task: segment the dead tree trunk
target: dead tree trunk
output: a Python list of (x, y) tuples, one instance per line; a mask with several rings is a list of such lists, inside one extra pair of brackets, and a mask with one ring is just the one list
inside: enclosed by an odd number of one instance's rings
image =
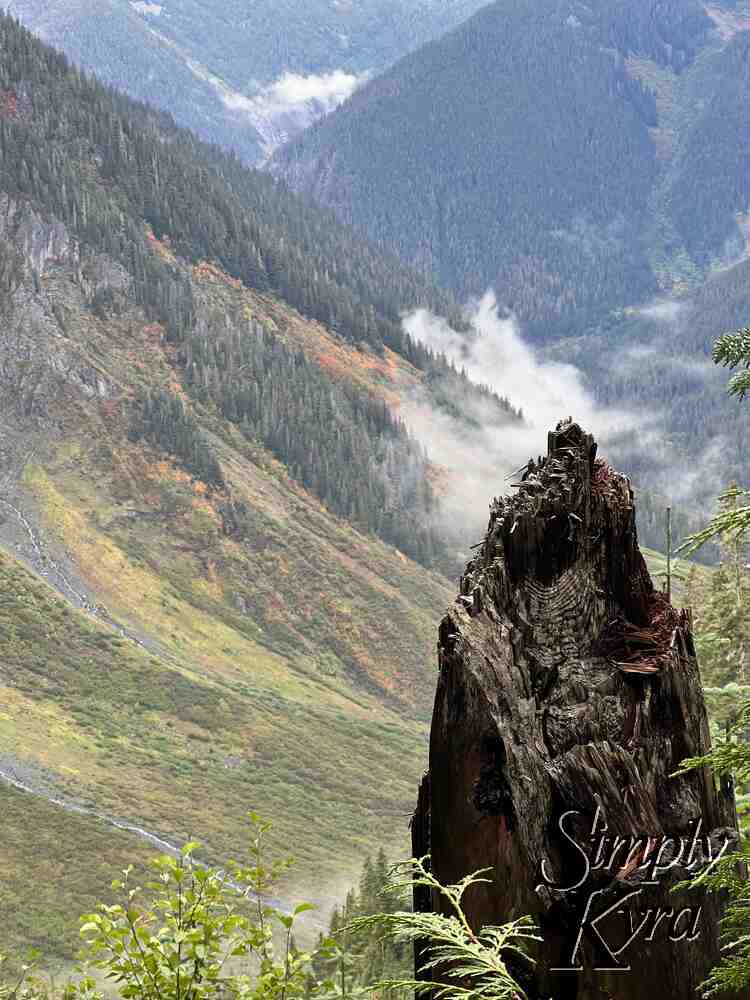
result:
[[(439, 626), (439, 676), (431, 732), (429, 774), (423, 783), (412, 827), (415, 854), (431, 853), (433, 871), (442, 882), (452, 882), (480, 868), (492, 868), (495, 878), (467, 896), (467, 911), (474, 929), (531, 913), (545, 939), (524, 985), (530, 998), (636, 1000), (648, 995), (688, 1000), (718, 957), (719, 904), (711, 897), (670, 892), (672, 885), (691, 874), (689, 865), (737, 838), (733, 794), (721, 795), (707, 770), (670, 778), (684, 758), (704, 753), (711, 746), (688, 612), (674, 610), (664, 594), (656, 592), (637, 544), (633, 495), (628, 480), (596, 457), (596, 442), (577, 425), (567, 420), (549, 435), (547, 458), (527, 466), (514, 498), (494, 501), (484, 542), (462, 577), (459, 596)], [(421, 910), (440, 903), (420, 898), (414, 903)]]

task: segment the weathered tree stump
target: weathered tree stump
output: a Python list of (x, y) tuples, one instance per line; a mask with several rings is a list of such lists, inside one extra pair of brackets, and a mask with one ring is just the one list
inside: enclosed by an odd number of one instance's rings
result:
[[(433, 871), (442, 882), (453, 882), (480, 868), (492, 868), (492, 881), (466, 895), (467, 913), (474, 928), (532, 914), (545, 939), (523, 984), (530, 997), (585, 1000), (642, 998), (649, 995), (688, 1000), (718, 958), (719, 901), (699, 893), (672, 893), (672, 886), (696, 870), (699, 859), (737, 841), (734, 796), (719, 793), (708, 770), (670, 777), (685, 757), (706, 753), (711, 740), (687, 611), (677, 611), (654, 587), (637, 543), (633, 494), (627, 479), (596, 457), (596, 443), (576, 424), (566, 420), (549, 437), (547, 458), (530, 462), (513, 498), (494, 500), (485, 541), (463, 575), (459, 595), (439, 626), (439, 675), (431, 732), (429, 767), (412, 825), (414, 853), (431, 854)], [(418, 895), (414, 905), (422, 910), (441, 905), (439, 900)]]

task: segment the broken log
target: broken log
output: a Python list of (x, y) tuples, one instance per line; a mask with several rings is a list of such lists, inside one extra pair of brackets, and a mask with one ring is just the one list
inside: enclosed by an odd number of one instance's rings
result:
[[(493, 503), (486, 537), (462, 576), (459, 596), (440, 624), (438, 647), (440, 669), (431, 728), (428, 774), (422, 783), (412, 828), (414, 854), (430, 854), (433, 873), (445, 884), (480, 869), (492, 869), (491, 881), (466, 895), (466, 912), (474, 930), (531, 914), (544, 937), (533, 970), (521, 980), (529, 998), (635, 1000), (650, 995), (694, 1000), (697, 988), (718, 958), (719, 901), (695, 892), (676, 894), (670, 890), (725, 844), (732, 850), (738, 840), (733, 791), (718, 790), (708, 769), (671, 777), (685, 757), (706, 753), (711, 743), (688, 612), (678, 611), (654, 588), (637, 542), (634, 496), (627, 479), (598, 458), (594, 439), (570, 420), (549, 434), (547, 458), (533, 469), (537, 482)], [(418, 910), (441, 906), (441, 900), (421, 893), (413, 901)], [(419, 976), (422, 944), (414, 955)]]

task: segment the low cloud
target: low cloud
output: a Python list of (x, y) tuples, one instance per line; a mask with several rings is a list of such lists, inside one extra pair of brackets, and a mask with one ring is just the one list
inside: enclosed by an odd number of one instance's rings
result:
[(657, 493), (669, 498), (673, 503), (700, 508), (706, 511), (713, 509), (716, 493), (725, 487), (727, 479), (727, 456), (731, 454), (730, 441), (721, 434), (716, 434), (699, 453), (691, 456), (689, 462), (679, 462), (669, 441), (662, 438), (653, 441), (653, 470), (649, 477), (649, 486)]
[(524, 413), (523, 425), (503, 419), (489, 402), (475, 405), (470, 415), (480, 426), (470, 429), (433, 405), (426, 394), (405, 402), (400, 412), (414, 435), (426, 446), (432, 459), (449, 470), (448, 492), (443, 501), (446, 517), (460, 517), (472, 524), (484, 520), (491, 496), (508, 492), (508, 476), (531, 458), (546, 452), (546, 432), (568, 415), (594, 434), (601, 447), (614, 459), (633, 451), (649, 436), (657, 434), (653, 415), (599, 407), (586, 386), (581, 371), (573, 365), (543, 361), (522, 338), (515, 319), (500, 317), (494, 292), (485, 293), (471, 316), (472, 334), (466, 335), (455, 332), (445, 320), (421, 309), (404, 318), (404, 330), (436, 352), (445, 354), (476, 383), (485, 384)]
[(159, 17), (163, 11), (163, 6), (157, 3), (146, 2), (146, 0), (131, 0), (130, 6), (137, 12), (145, 16), (150, 16)]
[(367, 75), (358, 76), (339, 69), (329, 74), (305, 76), (287, 72), (268, 88), (260, 97), (276, 113), (288, 112), (301, 105), (316, 104), (323, 114), (331, 111), (355, 92)]
[[(713, 508), (717, 486), (727, 482), (727, 460), (732, 454), (731, 442), (719, 432), (699, 452), (680, 442), (665, 408), (610, 407), (597, 403), (579, 367), (544, 360), (523, 338), (514, 318), (500, 315), (494, 294), (488, 291), (471, 314), (471, 333), (456, 333), (445, 320), (421, 309), (403, 319), (404, 330), (437, 353), (442, 353), (476, 383), (486, 385), (523, 412), (523, 424), (506, 418), (490, 401), (472, 402), (468, 415), (476, 425), (472, 428), (435, 405), (433, 397), (424, 391), (403, 402), (400, 413), (414, 436), (424, 444), (432, 461), (446, 469), (439, 528), (445, 538), (454, 538), (457, 555), (464, 557), (467, 532), (475, 533), (470, 541), (478, 541), (486, 527), (488, 505), (494, 496), (509, 495), (515, 474), (530, 458), (546, 453), (547, 432), (568, 415), (596, 437), (600, 453), (619, 469), (635, 477), (635, 482), (683, 509), (705, 514)], [(622, 364), (637, 372), (663, 365), (665, 390), (677, 368), (704, 379), (713, 377), (716, 368), (707, 360), (685, 360), (665, 355), (659, 344), (634, 343), (608, 358), (608, 370), (622, 374)]]
[(369, 74), (354, 75), (339, 69), (330, 73), (318, 75), (304, 75), (288, 72), (250, 98), (235, 91), (225, 90), (222, 94), (223, 103), (231, 111), (248, 115), (264, 138), (267, 155), (287, 138), (333, 110), (350, 96), (368, 78)]
[(614, 354), (609, 366), (612, 371), (620, 375), (643, 376), (645, 370), (659, 370), (660, 378), (668, 379), (670, 374), (679, 372), (684, 376), (705, 379), (719, 376), (718, 370), (713, 362), (707, 357), (681, 358), (672, 351), (665, 351), (655, 344), (647, 343), (634, 343)]
[(660, 300), (656, 300), (636, 310), (638, 314), (660, 323), (676, 324), (683, 319), (688, 307), (686, 303), (671, 299), (664, 299)]
[(636, 343), (621, 351), (618, 357), (629, 361), (638, 362), (648, 359), (653, 358), (657, 356), (657, 350), (655, 346), (646, 344)]

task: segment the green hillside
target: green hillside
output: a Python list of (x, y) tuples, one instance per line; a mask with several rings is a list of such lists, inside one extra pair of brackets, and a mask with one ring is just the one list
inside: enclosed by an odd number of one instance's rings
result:
[(39, 796), (33, 796), (0, 783), (0, 806), (3, 816), (3, 834), (0, 851), (3, 873), (2, 893), (0, 897), (4, 924), (3, 949), (11, 958), (14, 970), (29, 948), (39, 949), (50, 971), (56, 971), (76, 953), (80, 945), (77, 932), (77, 916), (87, 912), (93, 902), (108, 901), (111, 880), (129, 864), (133, 864), (139, 873), (144, 872), (147, 861), (157, 850), (136, 836), (116, 829), (102, 820), (64, 810)]
[[(287, 192), (283, 186), (176, 128), (164, 117), (117, 95), (72, 68), (63, 57), (38, 43), (9, 16), (0, 20), (0, 79), (9, 103), (0, 121), (0, 161), (5, 192), (12, 200), (5, 227), (11, 244), (23, 229), (18, 205), (28, 203), (64, 223), (88, 255), (82, 275), (91, 307), (99, 318), (118, 316), (130, 301), (162, 325), (178, 352), (174, 358), (195, 398), (214, 404), (221, 413), (288, 463), (294, 477), (333, 507), (431, 565), (434, 543), (418, 537), (417, 522), (403, 523), (407, 508), (425, 523), (431, 519), (432, 501), (425, 458), (409, 440), (404, 427), (358, 387), (344, 389), (328, 401), (330, 379), (288, 353), (272, 330), (265, 335), (246, 313), (229, 315), (207, 304), (201, 317), (190, 267), (215, 262), (226, 276), (252, 290), (270, 293), (350, 342), (383, 358), (386, 347), (428, 376), (423, 382), (437, 407), (458, 397), (490, 409), (500, 425), (518, 418), (508, 401), (478, 388), (403, 331), (401, 316), (418, 305), (445, 312), (458, 326), (465, 326), (458, 306), (425, 277), (374, 250), (336, 223), (332, 215)], [(238, 371), (249, 381), (270, 390), (254, 399), (244, 393)], [(114, 278), (93, 256), (99, 253), (125, 272)], [(393, 483), (393, 464), (401, 464), (408, 489)], [(312, 476), (304, 458), (319, 467), (318, 454), (328, 466)], [(351, 425), (367, 424), (366, 440), (359, 441)], [(397, 494), (393, 503), (382, 496), (382, 482)], [(8, 275), (14, 280), (13, 254), (8, 252)], [(325, 419), (324, 406), (338, 415), (335, 421)], [(309, 433), (294, 446), (289, 435)], [(260, 338), (265, 345), (260, 352), (249, 346)], [(182, 442), (182, 459), (195, 443)], [(361, 468), (352, 468), (355, 452)]]
[(690, 291), (658, 301), (654, 308), (618, 310), (606, 320), (581, 330), (578, 335), (562, 339), (547, 351), (548, 358), (584, 366), (592, 392), (603, 407), (625, 406), (658, 417), (664, 432), (649, 451), (632, 452), (627, 470), (636, 482), (648, 482), (658, 492), (689, 504), (689, 497), (711, 510), (716, 494), (733, 480), (746, 483), (747, 467), (741, 443), (748, 434), (748, 409), (726, 395), (727, 371), (714, 365), (709, 354), (718, 335), (745, 326), (750, 315), (750, 262), (745, 260), (714, 272)]
[(589, 7), (550, 0), (535, 4), (496, 0), (446, 36), (409, 55), (275, 155), (273, 169), (299, 189), (310, 193), (385, 247), (428, 268), (463, 298), (495, 287), (501, 304), (514, 311), (536, 339), (549, 341), (588, 324), (613, 307), (632, 304), (745, 252), (741, 217), (748, 205), (745, 141), (749, 132), (747, 54), (750, 37), (746, 5), (730, 3), (705, 7), (694, 0), (661, 4), (606, 2)]
[[(44, 278), (43, 294), (49, 310), (65, 311), (67, 335), (51, 334), (46, 342), (52, 363), (55, 349), (68, 359), (68, 383), (55, 382), (55, 369), (38, 373), (37, 396), (21, 396), (6, 417), (36, 409), (36, 418), (19, 422), (9, 440), (19, 456), (19, 478), (3, 494), (6, 538), (42, 572), (61, 562), (72, 565), (75, 593), (91, 594), (102, 618), (121, 622), (152, 651), (153, 663), (136, 647), (131, 650), (134, 674), (125, 691), (95, 692), (91, 709), (80, 707), (85, 673), (71, 664), (83, 660), (109, 678), (111, 665), (63, 638), (65, 616), (58, 632), (46, 624), (47, 613), (29, 611), (29, 628), (18, 617), (19, 586), (10, 580), (1, 589), (13, 601), (3, 642), (4, 662), (14, 665), (5, 682), (18, 698), (16, 672), (33, 669), (52, 673), (50, 702), (95, 715), (94, 727), (110, 719), (109, 739), (139, 742), (150, 712), (165, 709), (155, 693), (142, 701), (136, 696), (149, 670), (168, 671), (164, 684), (174, 693), (182, 671), (190, 676), (184, 699), (194, 717), (196, 742), (170, 748), (169, 729), (162, 729), (155, 717), (153, 738), (189, 784), (181, 795), (184, 810), (195, 773), (215, 775), (217, 797), (227, 780), (240, 782), (233, 803), (213, 801), (204, 789), (196, 801), (223, 831), (217, 849), (230, 834), (226, 809), (239, 818), (246, 807), (245, 796), (260, 794), (266, 808), (275, 801), (281, 830), (290, 835), (309, 805), (300, 798), (301, 788), (324, 790), (323, 771), (337, 783), (342, 799), (334, 798), (318, 818), (327, 831), (311, 832), (305, 848), (331, 859), (344, 850), (340, 837), (365, 835), (355, 822), (347, 833), (345, 800), (357, 788), (365, 790), (359, 752), (351, 754), (353, 773), (336, 763), (352, 739), (367, 742), (371, 724), (384, 769), (380, 787), (402, 780), (405, 803), (416, 771), (432, 685), (433, 621), (451, 595), (448, 582), (337, 518), (292, 478), (286, 468), (207, 403), (190, 412), (221, 468), (222, 487), (208, 487), (185, 471), (179, 460), (143, 439), (132, 441), (133, 403), (148, 385), (189, 401), (178, 381), (174, 348), (135, 308), (103, 320), (85, 308), (73, 274), (58, 266)], [(244, 308), (255, 302), (256, 317), (285, 317), (281, 304), (266, 305), (243, 290), (196, 278), (198, 310), (217, 308), (225, 292)], [(149, 793), (128, 794), (119, 813), (173, 828), (175, 813), (166, 804), (160, 777)], [(63, 749), (47, 747), (47, 727), (41, 717), (36, 737), (22, 703), (23, 740), (10, 733), (7, 746), (42, 760), (67, 765)], [(94, 757), (69, 766), (97, 802), (113, 790), (107, 764), (99, 781), (90, 776)], [(29, 549), (12, 510), (19, 510), (35, 522), (43, 556)], [(86, 398), (79, 381), (94, 362), (107, 398)], [(298, 787), (301, 746), (314, 749), (310, 760), (322, 773)], [(203, 757), (215, 733), (224, 733), (226, 754)], [(112, 662), (125, 656), (116, 637), (102, 643)], [(135, 712), (142, 724), (119, 726), (115, 710)], [(315, 332), (287, 310), (289, 331)], [(392, 726), (396, 760), (382, 754)], [(178, 761), (186, 746), (204, 762)], [(59, 650), (70, 656), (69, 677), (59, 661)], [(29, 681), (28, 691), (41, 697), (46, 689)], [(283, 812), (297, 813), (284, 829)]]
[[(368, 248), (323, 213), (149, 111), (89, 80), (5, 16), (0, 21), (0, 696), (0, 769), (45, 794), (178, 842), (194, 836), (206, 843), (205, 856), (221, 861), (241, 849), (245, 813), (252, 807), (275, 822), (277, 842), (300, 858), (289, 891), (325, 903), (381, 844), (398, 857), (406, 848), (414, 788), (423, 767), (434, 678), (435, 623), (453, 595), (453, 584), (433, 569), (431, 506), (438, 475), (396, 416), (403, 393), (487, 404), (501, 422), (518, 420), (511, 407), (402, 336), (398, 312), (421, 301), (454, 305), (425, 279)], [(99, 875), (139, 843), (126, 836), (105, 845), (99, 821), (57, 806), (49, 829), (23, 842), (24, 798), (10, 792), (2, 839), (14, 876), (9, 891), (14, 945), (33, 935), (53, 960), (69, 953), (70, 937), (52, 943), (61, 920), (101, 886)], [(57, 879), (54, 843), (64, 844), (71, 871), (54, 907), (45, 892), (21, 916), (20, 864), (27, 884)], [(90, 853), (74, 856), (70, 845), (87, 833)]]
[[(284, 586), (276, 588), (275, 605), (245, 616), (228, 606), (224, 566), (213, 570), (213, 583), (178, 555), (186, 536), (133, 531), (121, 547), (57, 498), (48, 480), (36, 471), (34, 487), (45, 497), (51, 531), (56, 526), (103, 605), (152, 651), (75, 611), (7, 555), (0, 555), (0, 640), (2, 648), (0, 739), (0, 768), (32, 773), (31, 785), (144, 828), (175, 843), (194, 837), (204, 840), (208, 857), (220, 861), (239, 849), (245, 812), (251, 807), (276, 820), (278, 842), (301, 859), (295, 886), (324, 901), (367, 852), (386, 842), (393, 852), (404, 853), (414, 785), (424, 759), (434, 620), (449, 594), (436, 583), (426, 582), (425, 608), (405, 601), (406, 580), (398, 580), (398, 594), (371, 569), (357, 581), (321, 547), (304, 583), (315, 593), (315, 608), (301, 606), (283, 621)], [(69, 874), (87, 893), (113, 853), (93, 842)], [(394, 632), (378, 640), (366, 634), (368, 613), (393, 622)], [(43, 879), (48, 860), (41, 852), (25, 870), (25, 880)], [(5, 850), (23, 812), (3, 813)], [(292, 636), (310, 615), (310, 633), (292, 653)], [(61, 811), (54, 828), (73, 839), (69, 814)], [(29, 919), (19, 917), (12, 940), (22, 942)], [(323, 628), (333, 641), (327, 647), (311, 638)], [(77, 474), (74, 489), (79, 496), (91, 483)], [(357, 657), (358, 671), (344, 661), (347, 645)], [(53, 958), (68, 946), (67, 936), (53, 950)], [(19, 914), (23, 900), (15, 898), (10, 914)], [(368, 549), (368, 562), (377, 566), (378, 552)], [(49, 918), (64, 912), (64, 896)], [(277, 574), (294, 569), (277, 561)]]
[(38, 42), (10, 16), (0, 19), (0, 86), (5, 96), (0, 117), (0, 151), (4, 191), (30, 199), (40, 208), (64, 222), (92, 250), (108, 253), (132, 274), (136, 299), (167, 322), (173, 335), (185, 331), (191, 320), (190, 289), (175, 268), (149, 251), (143, 224), (150, 226), (157, 238), (168, 235), (174, 253), (191, 263), (211, 259), (253, 289), (275, 293), (309, 317), (319, 319), (350, 340), (379, 347), (386, 343), (424, 365), (428, 358), (401, 332), (401, 312), (421, 305), (445, 312), (460, 324), (460, 308), (426, 276), (398, 264), (397, 259), (377, 251), (335, 221), (333, 215), (292, 194), (266, 174), (244, 168), (237, 158), (199, 141), (192, 133), (176, 128), (169, 116), (120, 96), (71, 66), (62, 55)]

